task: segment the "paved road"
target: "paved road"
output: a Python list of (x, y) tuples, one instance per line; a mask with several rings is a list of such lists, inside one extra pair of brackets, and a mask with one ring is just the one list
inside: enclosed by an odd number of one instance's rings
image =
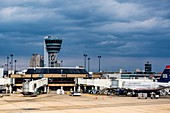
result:
[(89, 113), (113, 113), (114, 111), (117, 113), (166, 113), (170, 113), (170, 97), (157, 99), (138, 99), (135, 97), (124, 97), (110, 96), (112, 97), (106, 96), (101, 96), (91, 95), (85, 94), (80, 97), (74, 97), (67, 95), (46, 94), (37, 96), (38, 97), (23, 97), (22, 95), (18, 94), (13, 94), (10, 96), (5, 96), (2, 98), (0, 98), (0, 113)]

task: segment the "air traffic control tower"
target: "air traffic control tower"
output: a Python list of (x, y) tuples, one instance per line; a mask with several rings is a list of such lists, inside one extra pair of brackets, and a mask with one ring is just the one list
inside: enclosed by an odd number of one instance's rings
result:
[(61, 48), (62, 41), (63, 40), (56, 37), (51, 36), (47, 36), (45, 37), (44, 38), (44, 67), (55, 67), (59, 66), (57, 62), (57, 55), (59, 52)]

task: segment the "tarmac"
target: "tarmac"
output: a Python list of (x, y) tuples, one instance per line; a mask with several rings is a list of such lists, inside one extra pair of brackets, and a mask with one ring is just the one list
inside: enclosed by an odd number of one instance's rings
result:
[(82, 96), (73, 96), (65, 95), (49, 94), (45, 94), (39, 95), (36, 97), (25, 97), (21, 94), (12, 94), (8, 96), (4, 96), (0, 98), (0, 113), (115, 113), (166, 113), (170, 113), (170, 97), (166, 97), (157, 99), (149, 99), (151, 98), (145, 99), (139, 99), (136, 97), (113, 96), (94, 95), (86, 94), (82, 94)]

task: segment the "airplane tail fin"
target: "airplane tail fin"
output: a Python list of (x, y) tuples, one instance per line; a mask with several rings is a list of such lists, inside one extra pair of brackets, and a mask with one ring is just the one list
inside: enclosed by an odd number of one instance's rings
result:
[(162, 74), (161, 75), (160, 79), (158, 79), (158, 82), (170, 82), (170, 65), (167, 65)]

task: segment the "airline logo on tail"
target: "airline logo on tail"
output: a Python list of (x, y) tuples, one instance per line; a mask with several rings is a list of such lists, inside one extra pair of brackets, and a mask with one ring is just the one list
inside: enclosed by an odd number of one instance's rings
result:
[(159, 78), (158, 82), (170, 82), (170, 65), (167, 65), (162, 74), (161, 75), (160, 80)]

